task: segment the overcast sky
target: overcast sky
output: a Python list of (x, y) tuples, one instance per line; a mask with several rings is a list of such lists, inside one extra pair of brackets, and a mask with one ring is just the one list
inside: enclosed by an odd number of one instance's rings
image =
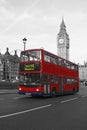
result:
[(27, 42), (26, 49), (37, 48), (44, 48), (44, 49), (54, 53), (55, 54), (57, 54), (57, 34), (59, 33), (60, 25), (62, 20), (62, 16), (63, 16), (68, 34), (69, 34), (70, 42), (70, 60), (76, 63), (84, 64), (84, 61), (87, 61), (87, 0), (0, 0), (0, 50), (3, 55), (6, 51), (6, 47), (8, 47), (10, 52), (13, 54), (13, 50), (18, 50), (18, 54), (22, 49), (23, 51), (23, 44), (22, 40), (25, 36), (27, 38)]

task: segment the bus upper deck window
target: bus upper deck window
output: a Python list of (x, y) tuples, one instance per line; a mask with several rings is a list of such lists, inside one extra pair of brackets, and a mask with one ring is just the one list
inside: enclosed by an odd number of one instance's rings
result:
[(33, 50), (33, 51), (22, 52), (21, 55), (21, 61), (29, 61), (36, 60), (34, 61), (38, 60), (41, 60), (41, 51), (37, 50)]

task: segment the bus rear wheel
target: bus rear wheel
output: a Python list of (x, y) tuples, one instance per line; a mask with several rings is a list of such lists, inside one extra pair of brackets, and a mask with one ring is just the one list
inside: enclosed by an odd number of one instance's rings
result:
[(75, 87), (73, 90), (73, 94), (77, 93), (76, 92)]

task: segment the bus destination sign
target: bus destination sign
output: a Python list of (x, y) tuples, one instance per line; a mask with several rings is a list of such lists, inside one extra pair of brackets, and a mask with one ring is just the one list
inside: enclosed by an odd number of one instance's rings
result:
[(19, 67), (20, 71), (39, 71), (41, 68), (41, 64), (38, 62), (33, 63), (22, 64), (21, 63)]
[(32, 62), (32, 64), (27, 64), (25, 65), (25, 69), (26, 71), (30, 71), (35, 70), (35, 66)]

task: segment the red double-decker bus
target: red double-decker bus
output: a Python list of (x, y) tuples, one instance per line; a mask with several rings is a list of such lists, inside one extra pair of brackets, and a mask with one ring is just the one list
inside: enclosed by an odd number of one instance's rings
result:
[(79, 91), (79, 78), (78, 69), (78, 65), (71, 62), (58, 56), (51, 53), (42, 49), (32, 49), (30, 50), (26, 50), (21, 52), (21, 59), (19, 65), (19, 87), (18, 85), (19, 94), (27, 94), (33, 96), (45, 96), (50, 95), (50, 96), (54, 95), (58, 95), (74, 93)]

